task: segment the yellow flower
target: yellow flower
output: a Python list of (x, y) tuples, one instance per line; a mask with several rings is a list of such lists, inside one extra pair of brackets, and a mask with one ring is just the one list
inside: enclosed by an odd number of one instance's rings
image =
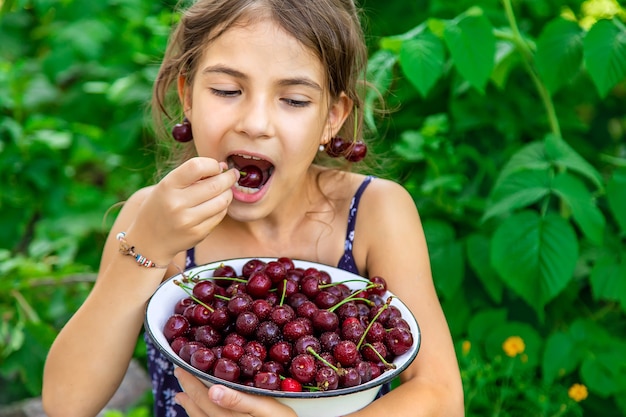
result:
[(586, 386), (582, 384), (576, 383), (575, 383), (569, 388), (568, 392), (568, 396), (575, 401), (578, 402), (585, 400), (588, 396), (588, 390)]
[(462, 352), (464, 356), (468, 355), (471, 349), (471, 342), (467, 340), (464, 340), (462, 343)]
[(521, 353), (523, 353), (525, 349), (525, 344), (522, 338), (518, 336), (510, 336), (503, 343), (502, 347), (507, 356), (514, 357)]

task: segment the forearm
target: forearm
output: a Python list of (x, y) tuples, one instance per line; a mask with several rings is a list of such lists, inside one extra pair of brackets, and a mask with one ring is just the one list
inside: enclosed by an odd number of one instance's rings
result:
[(164, 270), (141, 268), (137, 266), (130, 257), (123, 257), (110, 264), (106, 271), (101, 274), (90, 296), (62, 330), (50, 350), (44, 372), (43, 399), (46, 410), (51, 417), (60, 416), (92, 416), (98, 413), (115, 392), (123, 377), (133, 353), (142, 324), (145, 304), (163, 277)]
[(390, 416), (415, 417), (461, 417), (465, 415), (464, 410), (463, 391), (457, 387), (448, 387), (441, 385), (435, 385), (426, 381), (415, 378), (406, 382), (361, 410), (348, 415), (351, 417), (371, 417)]

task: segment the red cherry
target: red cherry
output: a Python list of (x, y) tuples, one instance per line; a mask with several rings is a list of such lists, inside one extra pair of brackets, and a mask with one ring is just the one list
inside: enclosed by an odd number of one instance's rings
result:
[(302, 385), (296, 380), (292, 378), (287, 377), (287, 378), (282, 379), (280, 386), (280, 387), (282, 391), (291, 392), (302, 392)]

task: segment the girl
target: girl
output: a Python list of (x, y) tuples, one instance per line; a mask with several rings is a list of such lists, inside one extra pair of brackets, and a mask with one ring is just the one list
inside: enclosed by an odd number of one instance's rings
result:
[[(138, 191), (128, 200), (117, 219), (106, 242), (98, 279), (89, 297), (63, 329), (49, 352), (44, 374), (43, 401), (49, 417), (94, 416), (103, 408), (123, 378), (142, 327), (145, 304), (163, 279), (179, 272), (179, 268), (235, 257), (290, 257), (334, 265), (367, 276), (379, 275), (387, 279), (389, 290), (401, 295), (420, 323), (423, 341), (417, 358), (402, 375), (400, 385), (353, 416), (461, 416), (464, 412), (459, 371), (449, 331), (432, 283), (427, 249), (418, 213), (409, 194), (396, 183), (319, 165), (324, 149), (357, 161), (363, 154), (354, 143), (346, 148), (338, 137), (358, 139), (360, 129), (354, 128), (363, 93), (358, 86), (368, 57), (353, 0), (199, 0), (186, 12), (174, 33), (155, 84), (154, 105), (157, 125), (162, 127), (172, 113), (184, 113), (184, 121), (173, 129), (175, 139), (184, 143), (178, 156), (181, 162), (155, 185)], [(216, 385), (209, 389), (188, 373), (174, 369), (149, 343), (148, 348), (157, 416), (295, 416), (292, 410), (274, 400), (245, 394)], [(258, 178), (241, 177), (240, 170), (257, 173)]]

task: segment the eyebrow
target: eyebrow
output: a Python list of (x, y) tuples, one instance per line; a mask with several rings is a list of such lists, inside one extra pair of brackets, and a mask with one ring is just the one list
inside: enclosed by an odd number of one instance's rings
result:
[[(202, 74), (224, 74), (238, 79), (247, 80), (249, 77), (244, 73), (230, 67), (219, 64), (215, 65), (209, 66), (202, 70)], [(314, 89), (318, 91), (323, 91), (322, 87), (318, 83), (307, 77), (293, 77), (279, 80), (279, 85), (284, 86), (300, 85)]]

